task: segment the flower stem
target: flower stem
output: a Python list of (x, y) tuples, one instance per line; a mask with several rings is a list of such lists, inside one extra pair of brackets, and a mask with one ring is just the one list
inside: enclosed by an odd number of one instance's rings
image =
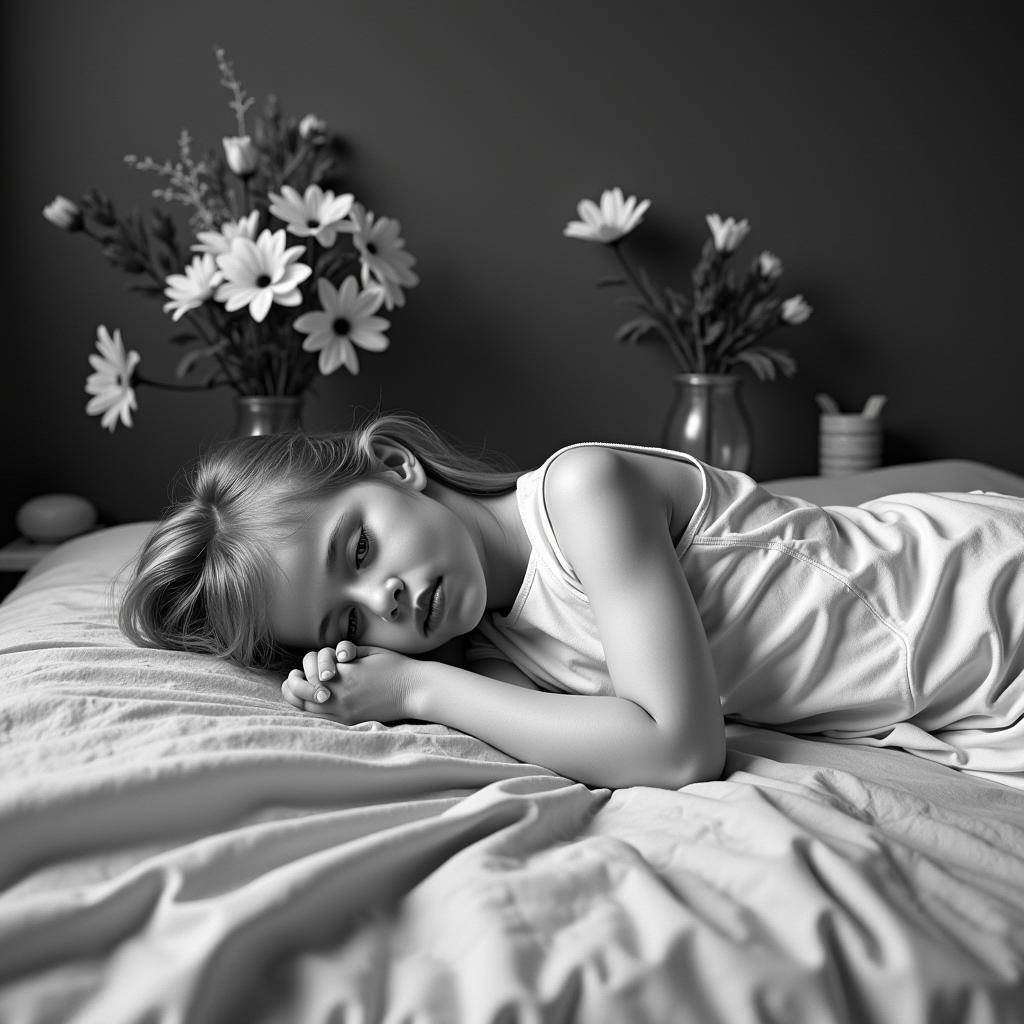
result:
[[(219, 351), (213, 354), (221, 370), (233, 388), (241, 392), (243, 390), (239, 379), (233, 368)], [(209, 334), (202, 319), (195, 315), (195, 311), (189, 310), (186, 315), (189, 321), (204, 342), (211, 347), (216, 343), (218, 337)]]
[(304, 141), (286, 165), (285, 164), (281, 172), (281, 184), (288, 183), (290, 178), (301, 165), (305, 159), (308, 152), (308, 147)]
[(683, 370), (692, 372), (699, 361), (689, 350), (686, 340), (679, 331), (672, 315), (666, 314), (657, 298), (651, 294), (641, 278), (629, 262), (622, 248), (621, 239), (609, 243), (632, 285), (660, 325), (662, 334)]

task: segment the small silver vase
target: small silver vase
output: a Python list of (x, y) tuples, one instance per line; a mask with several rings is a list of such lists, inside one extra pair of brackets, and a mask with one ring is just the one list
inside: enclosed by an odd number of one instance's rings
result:
[(749, 423), (740, 395), (742, 377), (729, 374), (708, 374), (690, 373), (677, 375), (673, 378), (674, 396), (664, 427), (662, 444), (667, 448), (685, 452), (708, 464), (718, 468), (748, 472), (751, 459), (751, 436)]
[(302, 420), (303, 396), (283, 396), (235, 395), (235, 420), (233, 435), (237, 437), (275, 434), (302, 430)]

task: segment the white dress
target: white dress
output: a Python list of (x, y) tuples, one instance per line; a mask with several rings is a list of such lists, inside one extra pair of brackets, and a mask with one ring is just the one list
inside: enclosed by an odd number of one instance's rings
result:
[[(605, 446), (686, 461), (699, 469), (704, 486), (698, 507), (676, 547), (700, 612), (716, 671), (723, 713), (732, 719), (787, 731), (903, 748), (925, 757), (1024, 788), (1024, 500), (990, 493), (893, 495), (853, 507), (820, 507), (803, 500), (772, 495), (746, 475), (708, 467), (683, 453), (618, 445)], [(519, 510), (533, 550), (518, 596), (508, 615), (490, 614), (481, 624), (469, 658), (504, 656), (544, 689), (584, 694), (614, 694), (595, 620), (580, 583), (558, 547), (544, 501), (542, 482), (557, 452), (539, 468), (520, 477), (517, 487)]]

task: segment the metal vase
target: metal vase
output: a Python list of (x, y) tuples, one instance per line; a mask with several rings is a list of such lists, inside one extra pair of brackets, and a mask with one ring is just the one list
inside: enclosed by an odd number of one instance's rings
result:
[(302, 418), (303, 396), (288, 396), (236, 395), (235, 400), (235, 420), (233, 435), (239, 437), (275, 434), (302, 430)]
[(741, 398), (742, 378), (735, 374), (678, 374), (673, 378), (674, 396), (665, 424), (662, 440), (664, 447), (684, 452), (716, 468), (748, 472), (751, 459), (751, 436), (749, 423)]

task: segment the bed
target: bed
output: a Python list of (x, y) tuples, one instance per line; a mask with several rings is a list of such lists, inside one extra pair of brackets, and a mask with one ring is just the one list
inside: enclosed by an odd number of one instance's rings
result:
[[(594, 790), (513, 759), (471, 737), (429, 723), (344, 727), (294, 710), (280, 699), (277, 677), (234, 668), (202, 656), (133, 648), (114, 625), (115, 580), (150, 528), (138, 522), (73, 539), (45, 558), (0, 605), (0, 1019), (6, 1024), (270, 1024), (615, 1022), (989, 1024), (1024, 1020), (1024, 793), (891, 750), (837, 744), (730, 724), (724, 777), (677, 790)], [(1024, 495), (1024, 478), (977, 463), (942, 460), (832, 480), (789, 480), (769, 486), (825, 503), (853, 502), (900, 490), (991, 490)]]

